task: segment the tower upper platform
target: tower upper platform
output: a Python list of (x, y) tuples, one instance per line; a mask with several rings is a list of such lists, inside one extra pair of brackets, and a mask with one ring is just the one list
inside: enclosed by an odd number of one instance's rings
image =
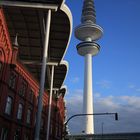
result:
[(82, 13), (81, 20), (81, 24), (75, 28), (75, 34), (76, 38), (77, 38), (82, 41), (87, 41), (87, 37), (89, 40), (89, 38), (93, 41), (95, 41), (99, 39), (99, 37), (100, 39), (103, 33), (103, 29), (100, 26), (96, 24), (96, 15), (95, 11), (94, 2), (93, 0), (84, 0), (83, 8)]

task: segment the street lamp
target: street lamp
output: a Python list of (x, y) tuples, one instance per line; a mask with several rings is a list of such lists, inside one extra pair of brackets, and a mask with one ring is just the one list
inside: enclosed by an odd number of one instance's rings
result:
[(115, 115), (115, 119), (117, 122), (118, 118), (118, 113), (95, 113), (91, 114), (76, 114), (71, 116), (64, 124), (65, 129), (64, 132), (64, 139), (67, 133), (66, 132), (66, 127), (68, 123), (72, 118), (80, 116), (94, 115)]
[(104, 121), (103, 123), (102, 121), (101, 125), (102, 131), (102, 136), (104, 131), (103, 132)]

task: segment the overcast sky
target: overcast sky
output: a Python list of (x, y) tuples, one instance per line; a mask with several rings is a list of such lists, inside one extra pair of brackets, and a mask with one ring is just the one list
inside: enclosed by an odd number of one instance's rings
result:
[[(118, 112), (119, 116), (119, 121), (115, 121), (113, 116), (95, 116), (95, 133), (101, 133), (103, 123), (103, 129), (104, 133), (131, 132), (140, 132), (140, 67), (140, 0), (95, 0), (96, 13), (97, 17), (97, 22), (104, 30), (104, 35), (98, 42), (101, 47), (100, 53), (93, 58), (93, 83), (94, 109), (94, 113), (107, 112)], [(66, 96), (67, 103), (68, 117), (74, 114), (82, 113), (82, 105), (84, 74), (84, 58), (78, 55), (76, 50), (76, 46), (80, 41), (74, 37), (74, 28), (80, 24), (80, 20), (82, 5), (83, 0), (67, 0), (66, 2), (71, 10), (73, 17), (73, 33), (70, 45), (67, 52), (65, 59), (69, 62), (69, 70), (68, 75), (65, 82), (68, 88), (68, 92)], [(83, 129), (82, 126), (82, 117), (73, 119), (69, 123), (69, 129), (72, 134), (77, 133), (81, 133)]]

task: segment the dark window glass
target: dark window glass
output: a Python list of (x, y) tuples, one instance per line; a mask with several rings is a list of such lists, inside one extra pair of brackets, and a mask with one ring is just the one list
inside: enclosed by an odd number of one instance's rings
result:
[(13, 88), (14, 89), (15, 88), (16, 80), (16, 74), (12, 72), (9, 79), (9, 87)]
[(2, 70), (2, 62), (0, 60), (0, 74)]
[(27, 134), (24, 135), (24, 140), (29, 140), (29, 135)]
[(41, 129), (44, 129), (44, 118), (42, 118), (41, 121)]
[(55, 136), (58, 137), (58, 126), (56, 124), (55, 132)]
[(17, 119), (21, 120), (22, 119), (23, 109), (23, 105), (20, 103), (18, 107), (17, 118)]
[(50, 133), (52, 136), (53, 132), (53, 126), (54, 125), (50, 124)]
[(33, 102), (34, 94), (33, 90), (30, 90), (29, 94), (29, 98), (30, 102), (34, 103)]
[(18, 128), (15, 132), (14, 136), (14, 140), (20, 140), (21, 139), (20, 136), (20, 130)]
[(8, 133), (8, 129), (6, 128), (2, 128), (0, 138), (0, 140), (7, 140)]
[(36, 105), (38, 105), (39, 97), (40, 96), (37, 96), (36, 101)]
[(26, 121), (29, 125), (31, 122), (31, 109), (28, 109), (27, 112), (27, 119)]
[(11, 115), (12, 108), (13, 100), (10, 96), (8, 96), (6, 101), (5, 112), (6, 114)]
[(19, 95), (24, 96), (27, 88), (27, 85), (25, 81), (22, 81), (21, 87), (20, 87), (19, 91)]

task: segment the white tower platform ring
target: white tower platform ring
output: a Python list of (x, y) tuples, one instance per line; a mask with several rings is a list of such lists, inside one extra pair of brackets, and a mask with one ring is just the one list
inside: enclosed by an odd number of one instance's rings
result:
[(90, 42), (86, 41), (81, 43), (80, 42), (77, 46), (78, 55), (79, 53), (81, 56), (85, 56), (87, 54), (91, 54), (93, 56), (97, 54), (98, 54), (99, 50), (100, 50), (100, 46), (96, 43), (94, 42)]
[(95, 41), (102, 37), (103, 33), (103, 29), (98, 25), (94, 24), (90, 22), (86, 22), (86, 23), (80, 25), (75, 28), (75, 34), (76, 38), (77, 38), (82, 41), (85, 41), (86, 38), (91, 38), (92, 41)]

